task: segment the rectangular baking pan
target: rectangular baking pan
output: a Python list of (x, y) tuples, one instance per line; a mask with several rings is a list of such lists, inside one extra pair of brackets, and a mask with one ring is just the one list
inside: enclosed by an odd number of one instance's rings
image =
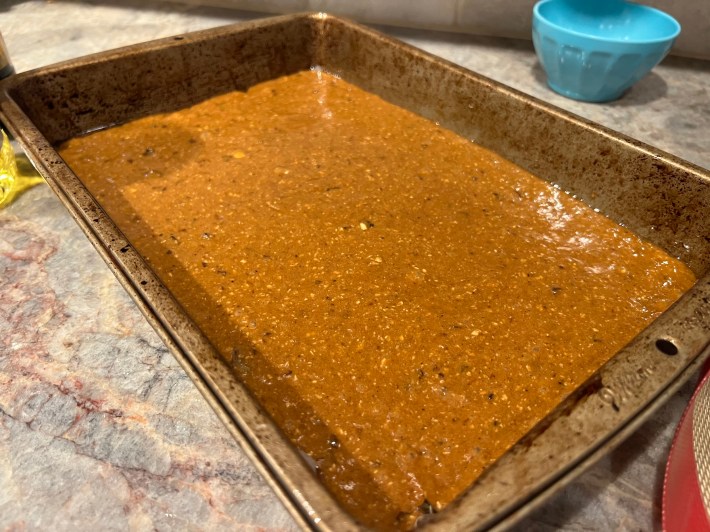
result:
[(361, 526), (341, 508), (317, 480), (305, 459), (288, 443), (102, 209), (52, 147), (57, 143), (85, 132), (153, 113), (173, 110), (228, 91), (244, 89), (256, 83), (317, 65), (391, 102), (414, 111), (498, 153), (535, 174), (554, 183), (685, 262), (700, 279), (698, 283), (517, 444), (449, 507), (419, 523), (427, 529), (469, 529), (511, 525), (639, 426), (672, 393), (697, 370), (710, 351), (710, 177), (705, 170), (630, 139), (354, 23), (319, 13), (279, 17), (178, 36), (93, 55), (13, 76), (0, 84), (0, 118), (12, 133), (223, 421), (303, 528), (355, 530)]

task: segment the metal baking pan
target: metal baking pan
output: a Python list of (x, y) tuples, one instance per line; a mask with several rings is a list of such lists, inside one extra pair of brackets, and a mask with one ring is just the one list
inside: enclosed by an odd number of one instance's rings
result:
[(314, 476), (306, 460), (285, 439), (169, 293), (53, 148), (57, 143), (85, 132), (153, 113), (173, 110), (226, 91), (241, 90), (259, 82), (318, 65), (369, 91), (428, 118), (500, 154), (533, 173), (552, 182), (685, 262), (700, 279), (684, 297), (655, 321), (505, 455), (449, 507), (418, 524), (428, 529), (469, 529), (511, 525), (628, 435), (692, 374), (710, 353), (710, 176), (706, 171), (354, 23), (321, 14), (307, 14), (281, 17), (183, 35), (77, 59), (13, 76), (0, 84), (0, 116), (189, 375), (301, 525), (309, 529), (359, 530), (359, 523), (342, 509)]

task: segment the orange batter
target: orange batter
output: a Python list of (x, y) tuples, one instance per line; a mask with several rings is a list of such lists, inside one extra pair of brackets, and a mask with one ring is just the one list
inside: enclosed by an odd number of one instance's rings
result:
[(176, 113), (153, 116), (69, 141), (60, 150), (65, 159), (289, 437), (316, 462), (320, 476), (345, 507), (370, 527), (410, 527), (421, 512), (444, 507), (564, 398), (694, 283), (693, 274), (681, 263), (552, 186), (498, 156), (426, 120), (324, 73), (304, 72), (257, 85), (246, 93), (225, 94)]

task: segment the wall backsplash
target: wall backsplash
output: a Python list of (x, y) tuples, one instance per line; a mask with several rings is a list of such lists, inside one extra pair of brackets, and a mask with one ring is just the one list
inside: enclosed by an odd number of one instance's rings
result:
[[(302, 11), (322, 11), (344, 16), (363, 22), (375, 23), (485, 35), (530, 39), (532, 11), (534, 0), (325, 0), (180, 0), (187, 3), (227, 7), (271, 13), (290, 13)], [(671, 54), (710, 59), (710, 0), (648, 0), (642, 2), (660, 9), (674, 16), (681, 23), (682, 31), (672, 50)]]

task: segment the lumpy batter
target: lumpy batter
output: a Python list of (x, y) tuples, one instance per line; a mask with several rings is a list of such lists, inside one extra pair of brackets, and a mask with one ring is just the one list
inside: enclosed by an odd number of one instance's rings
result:
[(70, 140), (60, 153), (292, 441), (312, 457), (323, 480), (344, 506), (365, 523), (376, 528), (409, 527), (420, 513), (445, 506), (552, 409), (694, 283), (694, 276), (683, 264), (550, 185), (494, 154), (424, 119), (322, 72), (304, 72), (217, 97), (176, 113), (153, 116)]

